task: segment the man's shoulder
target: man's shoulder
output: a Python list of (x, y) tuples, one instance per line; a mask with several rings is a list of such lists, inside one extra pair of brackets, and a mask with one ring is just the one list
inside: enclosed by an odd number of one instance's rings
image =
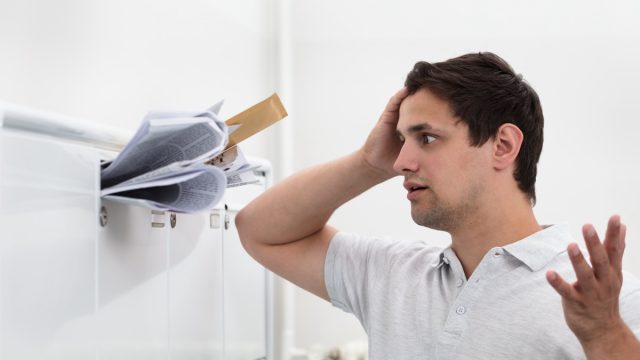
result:
[(429, 258), (438, 259), (446, 247), (423, 240), (409, 239), (401, 239), (388, 237), (374, 236), (362, 234), (346, 232), (338, 232), (334, 237), (330, 246), (337, 252), (357, 253), (369, 257), (398, 258), (419, 257), (423, 259)]

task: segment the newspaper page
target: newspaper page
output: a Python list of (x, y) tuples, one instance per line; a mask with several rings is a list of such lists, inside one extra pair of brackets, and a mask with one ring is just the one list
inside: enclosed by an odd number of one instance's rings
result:
[(214, 207), (221, 199), (227, 184), (224, 172), (218, 168), (202, 164), (221, 152), (228, 142), (228, 127), (218, 118), (217, 113), (222, 103), (220, 102), (204, 112), (150, 112), (143, 120), (141, 126), (117, 157), (112, 162), (103, 165), (101, 196), (115, 201), (139, 205), (161, 210), (170, 210), (178, 212), (195, 212)]
[(225, 151), (207, 163), (222, 169), (227, 177), (227, 187), (234, 187), (244, 185), (259, 183), (259, 178), (254, 174), (254, 170), (260, 166), (251, 166), (246, 159), (243, 153), (239, 147), (235, 146)]
[[(213, 112), (208, 111), (200, 113), (150, 113), (143, 121), (142, 125), (132, 139), (118, 156), (102, 172), (102, 189), (106, 188), (135, 177), (153, 172), (166, 166), (181, 166), (185, 167), (202, 162), (215, 156), (223, 150), (228, 140), (227, 126)], [(158, 171), (170, 172), (172, 168)]]
[(222, 198), (227, 184), (224, 172), (213, 166), (200, 165), (195, 169), (188, 169), (184, 174), (173, 177), (149, 181), (133, 186), (124, 186), (111, 191), (103, 191), (104, 198), (120, 202), (153, 208), (160, 210), (168, 210), (183, 213), (192, 213), (213, 208)]
[(276, 94), (224, 122), (218, 116), (222, 101), (202, 112), (151, 112), (143, 120), (138, 130), (114, 160), (102, 164), (101, 195), (107, 199), (162, 210), (190, 213), (211, 209), (222, 199), (226, 188), (260, 182), (254, 171), (258, 166), (251, 166), (236, 144), (286, 116), (286, 111)]

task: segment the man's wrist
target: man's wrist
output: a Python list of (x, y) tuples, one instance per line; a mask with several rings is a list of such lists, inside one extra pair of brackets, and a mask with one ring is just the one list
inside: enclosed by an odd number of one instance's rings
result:
[(618, 323), (605, 332), (600, 335), (581, 342), (583, 348), (588, 359), (593, 360), (606, 359), (611, 360), (618, 359), (633, 360), (640, 359), (640, 343), (628, 326), (621, 320)]
[(367, 161), (364, 153), (362, 148), (351, 155), (353, 159), (365, 178), (370, 179), (374, 184), (381, 183), (392, 178), (398, 174), (388, 172), (378, 168), (374, 166)]

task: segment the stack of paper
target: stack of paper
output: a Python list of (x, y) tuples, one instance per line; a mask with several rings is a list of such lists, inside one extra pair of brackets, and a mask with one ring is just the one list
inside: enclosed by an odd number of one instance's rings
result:
[(243, 140), (283, 118), (288, 114), (275, 93), (269, 98), (224, 122), (218, 118), (221, 102), (202, 112), (151, 112), (146, 116), (137, 132), (116, 158), (111, 162), (102, 166), (102, 196), (115, 201), (144, 206), (154, 209), (190, 213), (211, 209), (219, 202), (223, 195), (225, 188), (258, 182), (253, 172), (256, 167), (250, 165), (236, 145)]

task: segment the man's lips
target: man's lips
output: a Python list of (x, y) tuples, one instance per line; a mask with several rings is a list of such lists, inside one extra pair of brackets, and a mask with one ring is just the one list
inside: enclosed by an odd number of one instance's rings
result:
[(407, 197), (409, 200), (413, 200), (417, 198), (422, 192), (429, 189), (429, 187), (423, 184), (407, 181), (404, 184), (405, 189), (408, 191)]
[(426, 185), (414, 182), (409, 181), (405, 181), (403, 185), (406, 190), (410, 192), (420, 190), (428, 189), (429, 187)]

